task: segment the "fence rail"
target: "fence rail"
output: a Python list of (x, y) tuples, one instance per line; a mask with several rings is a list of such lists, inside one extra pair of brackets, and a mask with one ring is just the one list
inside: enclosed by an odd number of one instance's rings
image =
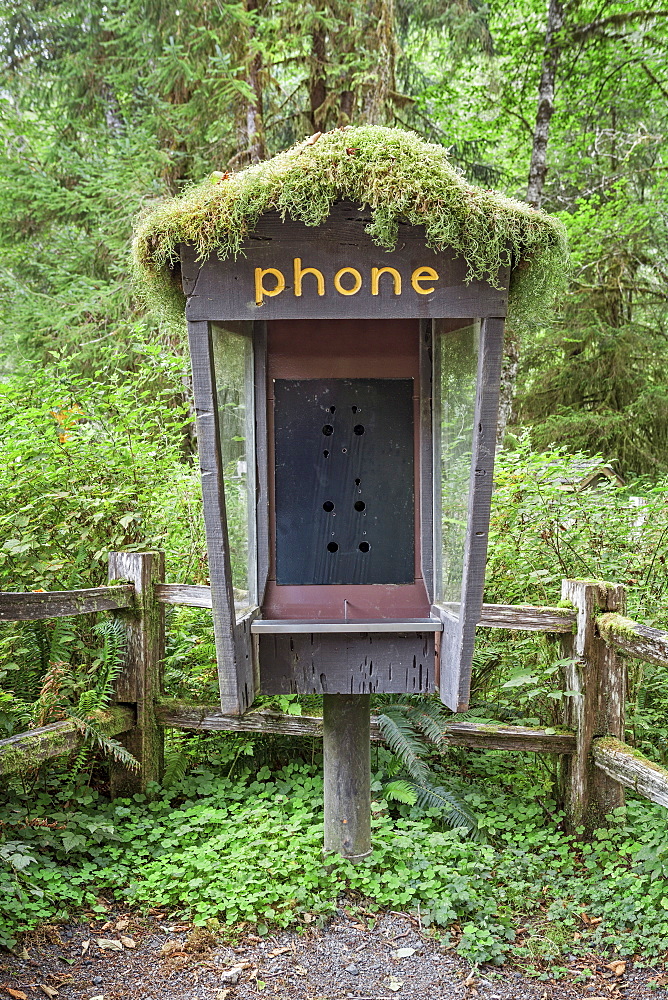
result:
[[(563, 608), (484, 604), (479, 627), (559, 633), (565, 662), (564, 727), (553, 729), (455, 722), (446, 723), (438, 745), (557, 754), (562, 762), (570, 826), (592, 830), (614, 806), (623, 802), (623, 786), (668, 807), (668, 772), (622, 742), (624, 730), (625, 655), (653, 663), (668, 664), (668, 633), (624, 618), (624, 592), (621, 586), (594, 581), (563, 581)], [(163, 728), (266, 733), (322, 738), (322, 719), (262, 711), (236, 716), (223, 715), (218, 707), (160, 699), (160, 668), (164, 638), (163, 605), (211, 608), (211, 590), (206, 586), (164, 583), (164, 561), (159, 553), (110, 553), (110, 586), (65, 592), (0, 593), (0, 621), (27, 621), (112, 610), (125, 625), (127, 637), (126, 663), (116, 682), (116, 705), (96, 720), (105, 733), (119, 737), (141, 764), (137, 774), (113, 762), (110, 766), (112, 795), (139, 791), (161, 775)], [(63, 721), (0, 741), (0, 775), (16, 772), (77, 748), (84, 737), (74, 721)], [(371, 726), (371, 740), (383, 740), (377, 718)]]
[(0, 592), (0, 620), (5, 622), (50, 619), (58, 617), (75, 616), (102, 611), (116, 610), (130, 607), (134, 600), (134, 587), (130, 585), (119, 585), (69, 591)]

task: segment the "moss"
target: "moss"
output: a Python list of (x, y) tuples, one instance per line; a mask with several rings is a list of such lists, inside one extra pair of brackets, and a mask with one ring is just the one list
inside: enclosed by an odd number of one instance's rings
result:
[(265, 162), (232, 174), (213, 173), (208, 179), (150, 210), (137, 224), (133, 246), (134, 274), (148, 301), (167, 316), (183, 316), (184, 298), (172, 272), (181, 242), (194, 245), (201, 260), (215, 253), (222, 259), (236, 257), (246, 236), (254, 230), (261, 215), (273, 211), (311, 227), (323, 223), (337, 200), (349, 200), (370, 210), (371, 220), (366, 230), (378, 246), (393, 250), (397, 241), (399, 220), (425, 227), (426, 244), (436, 251), (451, 248), (467, 262), (467, 279), (480, 278), (498, 285), (500, 268), (511, 264), (510, 312), (516, 325), (544, 315), (558, 289), (564, 285), (567, 271), (566, 236), (561, 223), (527, 204), (469, 184), (451, 164), (444, 147), (427, 143), (415, 134), (400, 129), (375, 126), (339, 129), (300, 143)]
[(637, 637), (636, 627), (637, 623), (617, 613), (612, 612), (608, 612), (598, 618), (597, 622), (600, 634), (603, 638), (614, 641), (615, 636), (633, 638)]
[(619, 740), (614, 737), (608, 736), (595, 739), (595, 745), (601, 749), (611, 751), (635, 759), (645, 766), (661, 775), (668, 781), (668, 770), (660, 765), (652, 761), (648, 758), (640, 751)]

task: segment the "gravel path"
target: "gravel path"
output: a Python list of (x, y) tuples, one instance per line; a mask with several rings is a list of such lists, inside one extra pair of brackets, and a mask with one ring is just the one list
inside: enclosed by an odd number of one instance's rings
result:
[[(248, 1000), (261, 997), (271, 1000), (423, 1000), (442, 998), (502, 1000), (647, 1000), (668, 995), (668, 974), (594, 956), (569, 963), (569, 977), (555, 981), (531, 979), (511, 966), (474, 970), (421, 932), (414, 918), (398, 913), (382, 914), (371, 930), (363, 916), (344, 907), (322, 930), (308, 930), (303, 934), (284, 932), (262, 939), (251, 934), (231, 944), (219, 944), (208, 932), (169, 920), (163, 915), (109, 914), (105, 919), (44, 928), (27, 938), (22, 956), (0, 955), (0, 999), (29, 1000), (121, 1000)], [(578, 982), (589, 971), (590, 978)]]

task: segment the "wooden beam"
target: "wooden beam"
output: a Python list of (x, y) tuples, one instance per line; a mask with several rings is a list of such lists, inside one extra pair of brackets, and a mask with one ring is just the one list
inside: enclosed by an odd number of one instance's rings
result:
[(651, 761), (638, 751), (617, 739), (610, 737), (594, 740), (593, 747), (594, 764), (609, 777), (649, 799), (668, 808), (668, 771)]
[(562, 633), (572, 633), (577, 617), (577, 611), (563, 608), (537, 607), (526, 605), (510, 606), (490, 604), (483, 604), (481, 617), (477, 627)]
[(155, 598), (159, 603), (212, 609), (211, 590), (210, 586), (200, 585), (174, 584), (159, 584), (155, 586)]
[[(264, 733), (273, 733), (287, 736), (322, 738), (323, 726), (321, 717), (295, 716), (265, 711), (248, 713), (241, 716), (224, 715), (215, 705), (194, 705), (170, 700), (161, 702), (156, 708), (156, 717), (161, 724), (167, 727), (183, 729)], [(443, 732), (443, 745), (476, 748), (568, 754), (574, 752), (576, 743), (574, 732), (515, 726), (487, 725), (464, 722), (447, 723)], [(371, 741), (383, 742), (377, 716), (371, 718)]]
[(122, 585), (67, 591), (27, 592), (0, 592), (0, 622), (38, 620), (70, 616), (129, 607), (133, 604), (134, 590), (133, 585)]
[(661, 665), (668, 665), (668, 632), (640, 624), (619, 614), (609, 613), (600, 616), (597, 621), (599, 633), (606, 642), (625, 652), (632, 657)]
[[(66, 720), (0, 740), (0, 774), (21, 773), (32, 770), (47, 759), (71, 752), (79, 748), (84, 739), (80, 730), (72, 720)], [(129, 731), (134, 726), (135, 720), (132, 710), (124, 706), (116, 706), (111, 709), (95, 713), (95, 723), (106, 736), (113, 736)]]

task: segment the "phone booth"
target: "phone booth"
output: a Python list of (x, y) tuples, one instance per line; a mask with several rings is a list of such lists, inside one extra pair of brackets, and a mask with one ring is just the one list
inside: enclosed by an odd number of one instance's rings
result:
[[(394, 250), (377, 245), (368, 231), (373, 215), (368, 206), (347, 200), (343, 194), (320, 225), (307, 225), (274, 209), (258, 215), (235, 256), (201, 255), (194, 241), (180, 243), (171, 273), (179, 279), (186, 301), (222, 712), (243, 714), (258, 693), (324, 694), (326, 847), (356, 858), (369, 851), (369, 695), (375, 692), (437, 693), (454, 712), (467, 709), (475, 627), (481, 612), (491, 493), (504, 323), (507, 307), (511, 255), (490, 281), (470, 277), (466, 261), (449, 249), (430, 249), (422, 226), (399, 219)], [(349, 155), (357, 129), (347, 129), (343, 142)], [(294, 156), (294, 170), (306, 169), (307, 161)]]

